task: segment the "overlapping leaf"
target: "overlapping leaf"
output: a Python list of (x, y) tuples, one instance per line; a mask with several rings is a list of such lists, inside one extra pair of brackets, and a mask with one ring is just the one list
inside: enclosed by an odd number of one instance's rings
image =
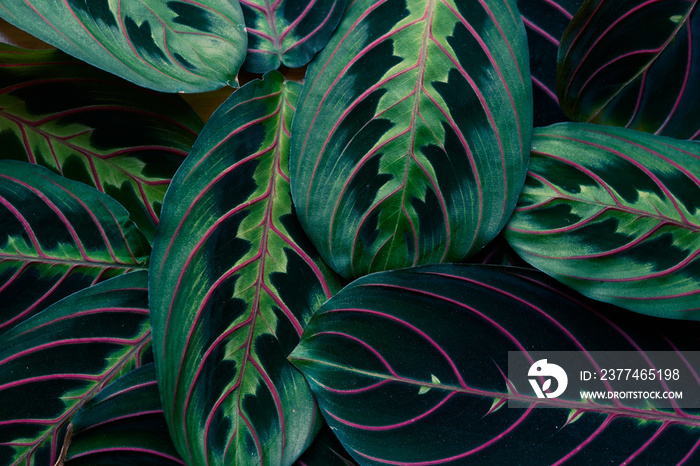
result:
[(586, 295), (643, 313), (675, 318), (700, 319), (700, 142), (681, 141), (622, 128), (613, 128), (587, 124), (566, 123), (536, 130), (528, 179), (515, 213), (505, 232), (508, 241), (522, 257), (533, 265)]
[(200, 92), (218, 88), (235, 82), (235, 77), (245, 57), (247, 41), (242, 13), (238, 1), (224, 0), (170, 0), (117, 1), (113, 0), (67, 0), (60, 2), (49, 0), (5, 0), (0, 7), (0, 18), (82, 60), (145, 87), (165, 92)]
[(178, 172), (166, 197), (160, 233), (156, 238), (151, 266), (151, 298), (156, 363), (165, 414), (178, 451), (189, 464), (232, 464), (289, 465), (303, 452), (316, 432), (317, 408), (303, 377), (286, 359), (300, 338), (304, 326), (313, 312), (338, 286), (328, 268), (320, 262), (294, 217), (288, 182), (288, 130), (300, 87), (275, 71), (242, 87), (218, 109), (203, 131), (186, 162)]
[(0, 463), (7, 465), (53, 465), (61, 449), (66, 427), (71, 417), (110, 380), (121, 371), (136, 364), (140, 352), (150, 343), (150, 327), (148, 315), (147, 274), (144, 270), (121, 276), (79, 292), (59, 302), (0, 336)]
[(533, 84), (534, 126), (544, 126), (554, 123), (568, 120), (561, 109), (556, 93), (557, 61), (559, 47), (561, 38), (574, 15), (584, 0), (518, 0), (518, 4), (527, 33), (530, 53), (530, 67)]
[(119, 79), (55, 50), (26, 50), (0, 44), (0, 143), (4, 147), (0, 158), (24, 160), (46, 166), (67, 177), (91, 185), (115, 198), (126, 208), (143, 233), (150, 239), (154, 236), (160, 209), (167, 185), (177, 168), (189, 151), (202, 125), (201, 119), (178, 97), (150, 92)]
[(524, 181), (532, 121), (531, 82), (528, 70), (527, 41), (514, 1), (481, 0), (473, 2), (382, 0), (353, 1), (328, 46), (319, 54), (309, 68), (292, 130), (291, 166), (293, 199), (302, 224), (326, 261), (347, 278), (374, 271), (432, 262), (462, 260), (492, 239), (508, 219)]
[(168, 432), (158, 391), (155, 368), (152, 363), (129, 372), (106, 387), (81, 408), (72, 420), (72, 435), (65, 463), (72, 466), (92, 464), (128, 464), (167, 465), (184, 464), (177, 453)]
[(248, 51), (243, 67), (250, 72), (262, 73), (279, 68), (281, 64), (292, 69), (305, 65), (312, 59), (313, 55), (325, 46), (338, 23), (344, 11), (346, 0), (281, 0), (273, 2), (266, 0), (240, 0), (248, 32)]
[[(583, 402), (561, 398), (540, 398), (520, 390), (508, 378), (508, 351), (643, 351), (697, 350), (699, 325), (638, 316), (620, 309), (597, 310), (571, 296), (540, 272), (525, 269), (462, 265), (438, 265), (380, 273), (362, 277), (339, 292), (315, 313), (290, 359), (305, 373), (328, 423), (351, 454), (362, 465), (518, 464), (537, 465), (570, 463), (593, 464), (628, 464), (634, 460), (642, 464), (695, 464), (700, 458), (700, 418), (697, 413), (676, 409), (660, 411), (650, 404), (641, 409), (628, 401)], [(508, 400), (524, 402), (529, 408), (506, 407)], [(688, 367), (679, 355), (674, 367)], [(551, 409), (533, 406), (547, 404)], [(690, 383), (697, 388), (697, 377)]]
[(697, 110), (697, 103), (700, 98), (700, 12), (697, 0), (592, 0), (587, 2), (576, 15), (561, 42), (557, 92), (565, 112), (574, 120), (626, 127), (683, 139), (700, 139), (700, 114)]
[(103, 280), (134, 269), (145, 268), (150, 249), (146, 240), (131, 222), (125, 209), (110, 197), (84, 184), (63, 178), (43, 167), (13, 160), (0, 160), (0, 303), (0, 333), (71, 293)]

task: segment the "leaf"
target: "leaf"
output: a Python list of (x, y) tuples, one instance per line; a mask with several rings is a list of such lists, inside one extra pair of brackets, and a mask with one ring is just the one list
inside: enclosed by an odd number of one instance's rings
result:
[(697, 104), (700, 94), (697, 77), (700, 72), (700, 11), (697, 0), (658, 0), (654, 1), (634, 0), (588, 0), (577, 14), (562, 39), (559, 58), (557, 94), (564, 110), (573, 120), (625, 127), (682, 139), (700, 139), (700, 115), (697, 111)]
[(220, 107), (206, 125), (184, 165), (178, 171), (165, 200), (161, 228), (154, 245), (150, 284), (155, 358), (165, 415), (177, 449), (188, 464), (291, 464), (308, 445), (316, 432), (317, 408), (304, 378), (287, 360), (312, 312), (340, 287), (328, 268), (318, 259), (295, 218), (288, 186), (288, 129), (301, 85), (287, 81), (275, 70), (241, 88)]
[(279, 68), (282, 64), (290, 69), (304, 66), (312, 59), (314, 54), (325, 46), (341, 18), (345, 7), (346, 0), (281, 0), (273, 3), (268, 0), (240, 0), (248, 32), (248, 53), (242, 68), (255, 73), (262, 73)]
[(238, 2), (229, 0), (146, 0), (135, 2), (118, 2), (107, 0), (65, 0), (59, 3), (51, 0), (5, 0), (0, 8), (0, 17), (17, 27), (79, 59), (142, 86), (164, 92), (201, 92), (215, 89), (235, 83), (235, 77), (245, 57), (247, 41), (243, 18)]
[(536, 130), (529, 175), (517, 209), (506, 230), (506, 238), (517, 253), (531, 264), (587, 296), (646, 314), (683, 319), (700, 319), (700, 153), (700, 143), (675, 140), (626, 129), (584, 124), (569, 123)]
[(164, 465), (185, 464), (178, 456), (167, 429), (159, 395), (154, 364), (149, 364), (129, 372), (107, 386), (81, 408), (72, 420), (73, 434), (67, 459), (67, 465), (92, 464), (132, 464)]
[(10, 160), (0, 160), (0, 300), (2, 307), (0, 318), (0, 333), (72, 293), (98, 282), (132, 270), (145, 268), (150, 248), (147, 242), (129, 219), (126, 210), (109, 196), (79, 182), (66, 179), (41, 166)]
[(375, 271), (433, 262), (458, 261), (479, 250), (500, 231), (513, 209), (526, 172), (532, 117), (531, 82), (528, 70), (526, 37), (514, 1), (453, 2), (388, 0), (378, 1), (353, 1), (330, 42), (309, 67), (292, 129), (290, 161), (292, 193), (301, 224), (327, 262), (344, 277), (351, 278)]
[(294, 466), (355, 466), (356, 463), (352, 461), (351, 457), (344, 449), (331, 429), (326, 425), (321, 430), (309, 448), (304, 453), (294, 464)]
[(147, 272), (139, 271), (121, 276), (78, 292), (59, 302), (0, 336), (0, 463), (7, 465), (53, 465), (60, 450), (66, 425), (75, 412), (91, 398), (120, 371), (134, 366), (141, 351), (150, 343), (147, 294)]
[(26, 50), (0, 44), (0, 91), (0, 143), (5, 147), (0, 157), (22, 160), (45, 166), (69, 178), (80, 181), (112, 196), (128, 209), (132, 218), (149, 240), (153, 238), (166, 188), (175, 171), (189, 151), (202, 125), (201, 119), (178, 97), (155, 93), (130, 84), (72, 58), (56, 50)]
[[(662, 411), (649, 405), (642, 409), (630, 407), (630, 401), (590, 403), (559, 399), (543, 399), (518, 391), (507, 377), (508, 351), (655, 351), (695, 350), (698, 346), (698, 325), (637, 316), (616, 308), (596, 309), (574, 297), (538, 271), (514, 268), (465, 265), (437, 265), (372, 274), (354, 281), (315, 312), (290, 360), (306, 374), (326, 420), (348, 451), (363, 465), (513, 464), (528, 465), (560, 464), (566, 462), (592, 464), (626, 464), (634, 458), (641, 464), (693, 464), (698, 461), (700, 436), (698, 414), (679, 409)], [(507, 407), (504, 403), (521, 400), (528, 409)], [(573, 410), (578, 413), (575, 422), (566, 422)], [(431, 387), (428, 392), (418, 396), (421, 387)], [(534, 408), (535, 402), (552, 409)], [(674, 358), (675, 368), (685, 364)]]
[(568, 120), (561, 108), (556, 93), (557, 57), (561, 38), (571, 20), (584, 0), (518, 0), (517, 2), (527, 33), (530, 52), (530, 67), (533, 84), (534, 126), (545, 126), (554, 123)]

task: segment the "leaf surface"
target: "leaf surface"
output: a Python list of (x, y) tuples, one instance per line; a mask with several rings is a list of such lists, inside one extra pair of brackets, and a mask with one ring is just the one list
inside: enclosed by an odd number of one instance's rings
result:
[[(615, 308), (592, 308), (540, 272), (516, 268), (444, 264), (379, 273), (360, 278), (335, 295), (314, 314), (290, 360), (306, 374), (326, 420), (346, 448), (361, 465), (430, 465), (505, 464), (536, 465), (571, 463), (606, 464), (695, 464), (700, 454), (700, 419), (695, 411), (679, 409), (657, 410), (650, 404), (641, 408), (628, 400), (604, 400), (594, 403), (558, 398), (541, 399), (511, 383), (508, 377), (508, 352), (553, 351), (690, 351), (698, 348), (698, 324), (650, 318)], [(507, 407), (508, 401), (522, 401), (528, 408)], [(680, 356), (672, 363), (686, 367)], [(591, 368), (599, 363), (591, 359)]]
[(301, 85), (287, 81), (275, 70), (237, 90), (210, 119), (167, 193), (160, 233), (156, 238), (151, 266), (151, 301), (153, 316), (155, 358), (165, 415), (178, 450), (188, 464), (292, 464), (307, 446), (316, 432), (317, 408), (304, 378), (286, 359), (298, 341), (310, 314), (338, 288), (337, 280), (317, 256), (294, 217), (288, 182), (288, 129)]
[(346, 0), (284, 0), (272, 2), (268, 0), (240, 0), (248, 32), (248, 49), (243, 68), (251, 72), (262, 73), (278, 68), (283, 65), (289, 68), (297, 68), (305, 65), (312, 59), (314, 54), (325, 46), (341, 18), (345, 7)]
[(518, 0), (518, 6), (527, 32), (530, 54), (530, 67), (533, 84), (534, 126), (544, 126), (559, 122), (568, 120), (561, 108), (556, 94), (557, 62), (559, 47), (561, 38), (574, 15), (582, 4), (584, 0)]
[(61, 2), (50, 0), (6, 0), (0, 7), (0, 17), (17, 27), (77, 58), (142, 86), (164, 92), (203, 92), (235, 83), (235, 77), (245, 57), (247, 40), (242, 13), (238, 1), (224, 0), (150, 0), (136, 1), (96, 0), (65, 0)]
[(40, 166), (12, 160), (0, 160), (0, 301), (2, 305), (0, 316), (0, 333), (72, 293), (98, 282), (132, 270), (145, 268), (150, 248), (146, 240), (131, 222), (125, 209), (110, 197), (82, 183), (64, 178)]
[(517, 209), (506, 230), (506, 237), (517, 253), (534, 266), (588, 296), (640, 312), (658, 316), (699, 320), (700, 312), (700, 143), (675, 140), (632, 130), (587, 124), (568, 123), (536, 130), (528, 179)]
[(45, 166), (68, 178), (80, 181), (112, 196), (128, 209), (132, 219), (149, 239), (153, 238), (166, 188), (175, 171), (191, 148), (202, 125), (201, 120), (181, 98), (148, 91), (74, 59), (57, 50), (26, 50), (0, 44), (0, 143), (4, 146), (0, 157), (27, 161)]
[(480, 249), (497, 234), (510, 214), (524, 182), (532, 122), (532, 101), (525, 32), (514, 1), (479, 0), (475, 2), (379, 0), (353, 1), (330, 42), (309, 67), (293, 125), (290, 161), (294, 202), (302, 225), (326, 261), (346, 279), (371, 272), (425, 263), (461, 260)]
[(157, 384), (155, 367), (152, 363), (133, 370), (111, 383), (92, 398), (78, 411), (72, 421), (73, 433), (65, 464), (72, 466), (92, 464), (125, 464), (130, 460), (130, 464), (167, 465), (185, 465), (179, 457), (171, 440), (164, 417)]
[(562, 39), (559, 60), (557, 92), (565, 112), (574, 120), (625, 127), (682, 139), (700, 139), (700, 114), (697, 110), (697, 103), (700, 98), (700, 10), (697, 0), (595, 0), (586, 2), (576, 15)]
[(113, 279), (81, 291), (59, 302), (0, 336), (0, 463), (7, 465), (53, 465), (61, 448), (66, 426), (73, 415), (106, 384), (120, 372), (137, 364), (140, 353), (150, 344), (150, 330), (147, 295), (147, 272), (137, 271)]

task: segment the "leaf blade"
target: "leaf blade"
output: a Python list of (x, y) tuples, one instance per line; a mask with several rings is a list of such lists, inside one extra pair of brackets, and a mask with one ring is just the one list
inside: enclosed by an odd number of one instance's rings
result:
[[(531, 117), (531, 86), (526, 64), (524, 31), (513, 3), (482, 2), (474, 8), (448, 2), (382, 2), (353, 2), (331, 41), (309, 68), (292, 130), (291, 166), (293, 198), (302, 224), (326, 261), (347, 279), (373, 271), (448, 260), (461, 260), (496, 235), (522, 183)], [(486, 81), (498, 83), (491, 88), (480, 86)], [(491, 168), (485, 169), (485, 159), (490, 158)], [(499, 111), (488, 102), (500, 102)], [(493, 185), (486, 196), (484, 185)], [(469, 61), (480, 64), (467, 68)]]
[[(641, 410), (623, 403), (612, 408), (579, 402), (574, 422), (564, 422), (571, 414), (570, 405), (556, 410), (554, 401), (530, 396), (525, 409), (506, 408), (504, 403), (522, 395), (507, 378), (507, 351), (612, 351), (677, 350), (693, 351), (697, 346), (697, 325), (649, 318), (582, 300), (537, 271), (516, 268), (446, 264), (378, 273), (358, 279), (328, 301), (314, 316), (290, 359), (306, 374), (325, 417), (347, 450), (363, 465), (394, 464), (504, 464), (516, 456), (520, 464), (554, 464), (568, 460), (597, 460), (620, 464), (640, 456), (645, 461), (693, 462), (698, 442), (696, 413), (677, 409), (662, 412), (650, 407)], [(685, 440), (669, 461), (667, 448), (683, 433)], [(674, 430), (674, 438), (658, 435), (666, 429)], [(535, 403), (547, 403), (550, 409), (535, 409)], [(422, 387), (431, 389), (417, 397)], [(666, 423), (666, 416), (680, 420)], [(606, 446), (593, 441), (599, 436)], [(635, 417), (651, 422), (636, 422)], [(538, 434), (530, 435), (536, 425)]]
[(151, 247), (129, 219), (126, 210), (109, 196), (79, 182), (66, 179), (40, 166), (12, 160), (0, 160), (0, 214), (2, 218), (2, 246), (0, 250), (0, 294), (4, 303), (0, 331), (4, 331), (66, 296), (102, 280), (145, 267)]
[(241, 11), (238, 3), (224, 0), (210, 0), (195, 2), (189, 0), (116, 3), (108, 0), (66, 0), (59, 8), (52, 1), (38, 0), (30, 3), (12, 0), (4, 3), (0, 11), (0, 16), (17, 27), (81, 60), (108, 71), (144, 87), (164, 92), (203, 92), (232, 84), (244, 58), (247, 40)]
[(562, 40), (559, 61), (557, 92), (565, 112), (574, 120), (624, 127), (684, 139), (697, 139), (700, 134), (700, 123), (694, 110), (698, 92), (694, 77), (698, 72), (698, 29), (700, 25), (700, 14), (697, 1), (685, 2), (672, 1), (644, 2), (635, 0), (626, 2), (598, 1), (586, 3), (577, 14)]
[(53, 464), (59, 452), (64, 430), (72, 415), (104, 385), (121, 371), (137, 363), (140, 351), (150, 343), (150, 326), (148, 318), (146, 272), (138, 271), (117, 277), (76, 293), (16, 326), (1, 336), (2, 348), (0, 352), (0, 389), (2, 393), (0, 408), (2, 427), (0, 431), (0, 456), (5, 464)]
[(28, 50), (2, 45), (0, 49), (0, 64), (3, 68), (0, 120), (0, 138), (7, 148), (0, 157), (27, 161), (45, 166), (71, 179), (83, 182), (113, 197), (129, 210), (131, 217), (149, 239), (153, 238), (167, 184), (190, 149), (202, 125), (201, 119), (179, 97), (162, 95), (147, 91), (80, 62), (56, 50)]
[(175, 464), (184, 465), (176, 451), (168, 432), (163, 413), (158, 389), (154, 364), (150, 363), (129, 372), (108, 385), (81, 407), (72, 420), (73, 431), (66, 459), (68, 465), (125, 461), (128, 459), (146, 464), (171, 465)]
[[(316, 429), (316, 407), (302, 376), (286, 360), (312, 311), (338, 287), (336, 280), (310, 247), (294, 217), (288, 186), (288, 129), (300, 85), (284, 81), (281, 73), (269, 72), (262, 81), (256, 80), (239, 89), (212, 117), (167, 195), (163, 216), (162, 236), (156, 239), (152, 263), (151, 296), (153, 309), (154, 349), (165, 412), (176, 446), (185, 460), (197, 464), (252, 460), (265, 464), (291, 464), (307, 445)], [(253, 416), (256, 406), (264, 407), (265, 416)]]
[(698, 319), (697, 295), (700, 291), (697, 284), (697, 269), (700, 244), (696, 238), (700, 223), (694, 198), (700, 191), (700, 146), (696, 143), (670, 139), (621, 128), (608, 128), (595, 125), (569, 123), (536, 130), (530, 176), (519, 205), (506, 231), (508, 241), (524, 259), (585, 295), (642, 313), (675, 318)]
[(560, 41), (569, 23), (583, 2), (583, 0), (518, 0), (518, 7), (521, 12), (527, 33), (530, 52), (530, 65), (533, 84), (534, 118), (534, 126), (546, 126), (554, 123), (569, 120), (561, 109), (556, 92), (557, 66), (557, 58)]

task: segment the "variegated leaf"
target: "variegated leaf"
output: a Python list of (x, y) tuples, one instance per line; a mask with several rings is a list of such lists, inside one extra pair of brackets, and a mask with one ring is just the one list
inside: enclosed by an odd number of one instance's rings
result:
[(235, 77), (245, 57), (247, 41), (242, 13), (236, 0), (151, 0), (131, 1), (109, 0), (66, 0), (58, 2), (54, 0), (4, 0), (0, 6), (0, 17), (40, 39), (82, 60), (142, 86), (165, 92), (202, 92), (235, 83)]
[(696, 0), (588, 0), (577, 13), (562, 39), (559, 55), (557, 94), (564, 110), (573, 120), (618, 126), (684, 139), (700, 139), (700, 113), (697, 108), (700, 92), (700, 2)]
[(110, 197), (82, 183), (64, 178), (41, 166), (10, 160), (0, 160), (0, 304), (0, 333), (64, 297), (97, 282), (132, 270), (145, 268), (150, 248), (146, 240), (131, 222), (125, 209)]
[(200, 118), (178, 97), (148, 91), (74, 59), (57, 50), (26, 50), (0, 44), (0, 142), (3, 148), (0, 158), (24, 160), (45, 166), (66, 177), (80, 181), (112, 196), (130, 212), (131, 218), (149, 239), (153, 238), (166, 188), (175, 171), (189, 151), (202, 125)]
[(147, 294), (147, 272), (139, 271), (121, 276), (81, 291), (59, 302), (0, 336), (0, 463), (4, 465), (52, 465), (57, 460), (62, 444), (66, 427), (72, 416), (105, 385), (121, 372), (138, 364), (139, 355), (150, 342)]
[(288, 130), (301, 85), (287, 81), (276, 71), (266, 74), (263, 81), (252, 81), (233, 94), (210, 119), (166, 195), (160, 232), (154, 244), (150, 284), (156, 365), (166, 418), (177, 449), (188, 464), (228, 464), (291, 465), (309, 444), (317, 429), (317, 408), (304, 378), (287, 360), (313, 311), (339, 287), (331, 271), (322, 263), (304, 235), (293, 213), (288, 181)]
[(184, 465), (176, 451), (169, 434), (164, 417), (158, 389), (154, 364), (148, 364), (131, 371), (114, 381), (83, 405), (71, 421), (72, 431), (65, 464), (69, 466), (96, 464), (138, 464), (158, 466)]
[(532, 102), (526, 36), (514, 0), (441, 1), (433, 0), (361, 0), (352, 2), (331, 41), (310, 66), (292, 129), (291, 168), (293, 197), (301, 223), (327, 262), (346, 279), (371, 272), (425, 263), (462, 260), (492, 240), (508, 219), (524, 182), (532, 122)]
[(506, 237), (515, 250), (531, 264), (586, 295), (636, 311), (657, 316), (700, 320), (700, 142), (676, 140), (627, 129), (584, 124), (566, 123), (536, 130), (528, 179), (515, 213), (506, 230)]
[(289, 68), (296, 68), (305, 65), (312, 59), (313, 55), (325, 46), (338, 23), (344, 11), (346, 0), (281, 0), (273, 2), (266, 0), (240, 0), (248, 32), (248, 53), (242, 68), (252, 72), (262, 73), (278, 68), (283, 65)]

